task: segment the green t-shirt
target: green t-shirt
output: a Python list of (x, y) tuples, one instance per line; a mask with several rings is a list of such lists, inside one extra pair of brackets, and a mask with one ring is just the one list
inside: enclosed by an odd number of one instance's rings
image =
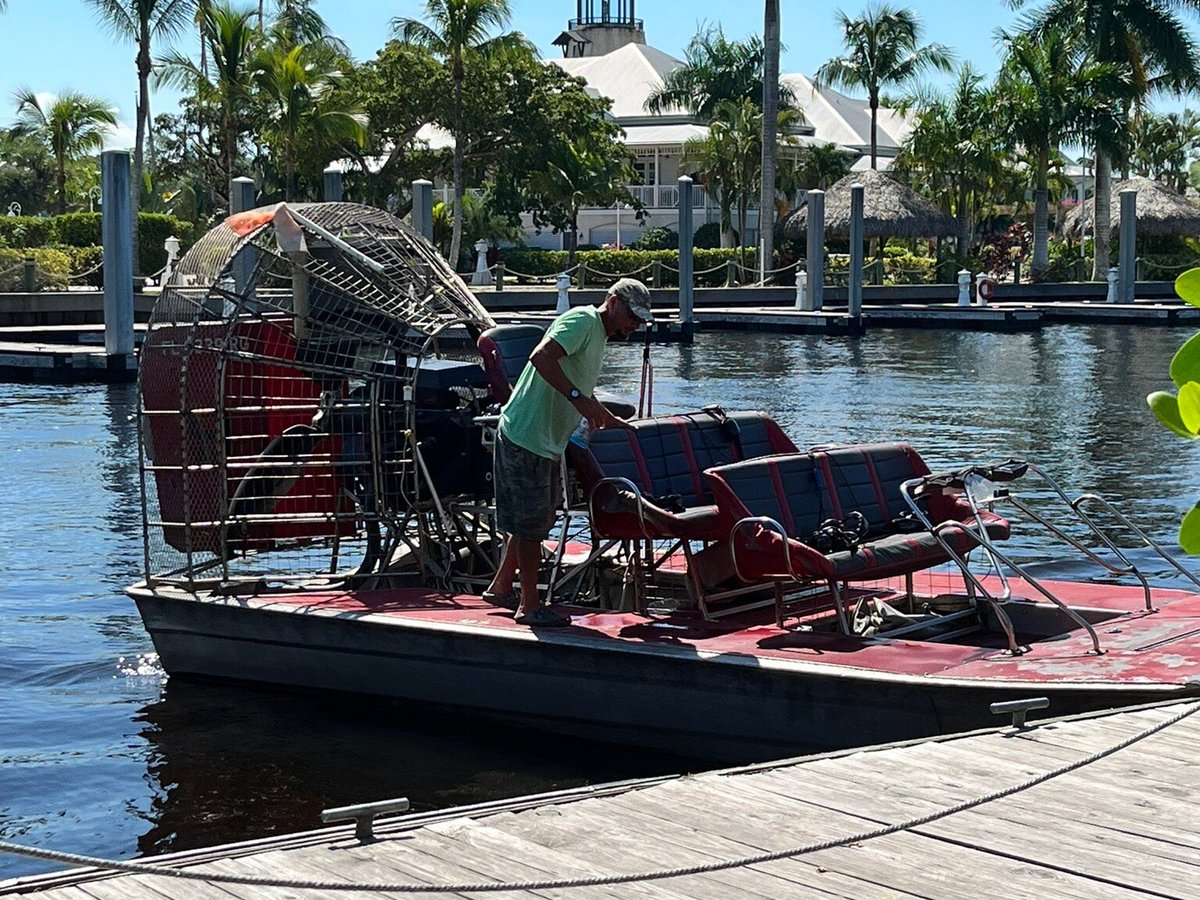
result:
[[(522, 371), (512, 395), (501, 411), (500, 430), (509, 441), (540, 456), (557, 460), (582, 419), (574, 405), (546, 381), (530, 363)], [(564, 374), (586, 396), (592, 395), (601, 370), (607, 338), (598, 308), (589, 306), (571, 310), (555, 319), (546, 334), (563, 348), (566, 355), (559, 361)]]

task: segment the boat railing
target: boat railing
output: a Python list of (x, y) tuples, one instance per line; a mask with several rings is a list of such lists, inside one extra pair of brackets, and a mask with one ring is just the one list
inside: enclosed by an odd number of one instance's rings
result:
[[(1090, 636), (1096, 653), (1103, 653), (1095, 628), (1086, 618), (1055, 595), (1044, 583), (997, 546), (980, 522), (982, 511), (994, 509), (997, 502), (1006, 502), (1115, 577), (1134, 577), (1142, 588), (1145, 612), (1154, 612), (1151, 589), (1148, 580), (1108, 528), (1103, 527), (1089, 511), (1089, 507), (1103, 511), (1181, 575), (1200, 588), (1200, 578), (1188, 570), (1147, 533), (1102, 496), (1091, 491), (1072, 498), (1043, 468), (1022, 460), (1010, 460), (999, 465), (972, 467), (950, 473), (939, 473), (911, 479), (902, 485), (902, 495), (919, 520), (927, 527), (962, 573), (969, 590), (990, 603), (1006, 632), (1011, 646), (1015, 646), (1008, 617), (1002, 614), (1002, 607), (1012, 599), (1009, 575), (1015, 575), (1058, 608)], [(1053, 498), (1061, 502), (1111, 556), (1104, 556), (999, 482), (1013, 481), (1029, 472), (1043, 480)], [(956, 522), (934, 524), (920, 502), (925, 493), (938, 488), (963, 498), (972, 509), (976, 524), (971, 526)], [(950, 526), (967, 534), (983, 550), (1001, 589), (989, 588), (971, 568), (966, 554), (961, 554), (945, 536)]]

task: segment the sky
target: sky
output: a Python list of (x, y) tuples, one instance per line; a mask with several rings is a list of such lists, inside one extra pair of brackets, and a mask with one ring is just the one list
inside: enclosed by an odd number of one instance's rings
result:
[[(83, 0), (8, 0), (8, 11), (0, 14), (0, 128), (11, 124), (14, 113), (13, 92), (24, 86), (44, 95), (72, 89), (105, 98), (117, 109), (121, 126), (108, 145), (115, 147), (132, 146), (136, 88), (133, 45), (119, 43), (99, 25), (91, 6)], [(996, 28), (1013, 28), (1018, 16), (1001, 0), (905, 0), (925, 25), (925, 40), (943, 43), (986, 75), (997, 67)], [(762, 4), (708, 0), (640, 0), (636, 14), (644, 21), (648, 44), (678, 57), (701, 24), (719, 25), (731, 39), (762, 33)], [(781, 0), (782, 71), (812, 74), (824, 61), (841, 53), (841, 36), (835, 19), (839, 8), (854, 17), (866, 7), (866, 0), (838, 4), (795, 0)], [(346, 41), (358, 61), (371, 59), (387, 39), (390, 21), (396, 17), (421, 18), (425, 0), (317, 0), (316, 6), (334, 33)], [(551, 43), (576, 13), (573, 0), (509, 0), (514, 13), (511, 27), (530, 38), (545, 58), (561, 54)], [(151, 99), (152, 112), (172, 111), (176, 102), (172, 92), (158, 92)], [(196, 40), (190, 34), (176, 41), (179, 50), (195, 54)]]

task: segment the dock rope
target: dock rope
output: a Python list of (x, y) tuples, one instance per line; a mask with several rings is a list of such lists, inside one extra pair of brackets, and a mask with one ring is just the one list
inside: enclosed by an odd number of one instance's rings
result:
[(355, 882), (272, 878), (268, 876), (227, 874), (175, 868), (149, 863), (112, 861), (88, 856), (41, 849), (0, 841), (0, 851), (49, 861), (140, 875), (153, 875), (211, 882), (310, 890), (409, 893), (469, 893), (546, 890), (614, 885), (677, 878), (762, 864), (859, 843), (913, 829), (1021, 792), (1099, 761), (1172, 726), (1200, 711), (1200, 702), (1186, 707), (1179, 713), (1107, 748), (1014, 785), (912, 819), (843, 837), (797, 847), (690, 866), (644, 872), (508, 882), (477, 882), (427, 884), (407, 882)]

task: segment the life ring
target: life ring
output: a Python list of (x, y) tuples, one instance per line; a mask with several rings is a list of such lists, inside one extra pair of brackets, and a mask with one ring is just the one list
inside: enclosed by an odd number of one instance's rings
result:
[(995, 279), (988, 277), (979, 282), (977, 286), (977, 291), (979, 298), (985, 301), (989, 301), (994, 295), (997, 283)]

